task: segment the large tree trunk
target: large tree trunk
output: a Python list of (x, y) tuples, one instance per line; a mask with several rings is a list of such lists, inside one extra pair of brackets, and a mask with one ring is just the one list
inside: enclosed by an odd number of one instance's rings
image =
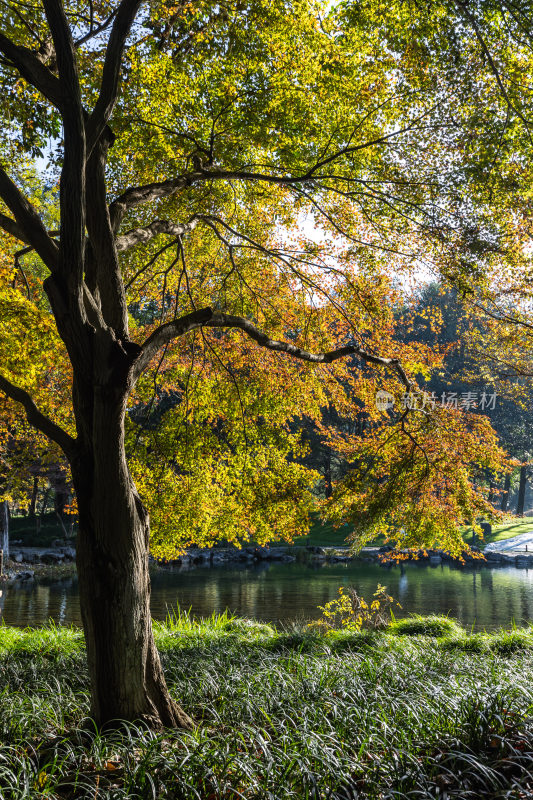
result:
[(92, 421), (93, 440), (90, 455), (83, 457), (73, 471), (78, 500), (79, 522), (77, 557), (81, 609), (86, 643), (92, 698), (92, 714), (98, 725), (107, 725), (116, 720), (142, 721), (156, 730), (164, 726), (192, 728), (192, 721), (170, 697), (153, 637), (150, 610), (150, 581), (148, 567), (149, 539), (149, 518), (131, 480), (125, 458), (123, 428), (124, 400), (116, 397), (105, 400), (96, 396)]

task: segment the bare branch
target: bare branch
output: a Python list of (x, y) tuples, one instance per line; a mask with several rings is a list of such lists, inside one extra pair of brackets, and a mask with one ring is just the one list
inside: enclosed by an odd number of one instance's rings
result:
[(33, 247), (29, 246), (18, 251), (14, 255), (14, 262), (16, 267), (20, 272), (23, 278), (25, 284), (27, 296), (30, 301), (31, 299), (31, 292), (28, 280), (25, 272), (20, 261), (21, 257), (33, 251)]
[(156, 236), (162, 234), (166, 234), (174, 236), (181, 236), (193, 230), (196, 226), (198, 220), (194, 217), (189, 223), (174, 223), (163, 220), (156, 220), (145, 227), (133, 229), (116, 238), (116, 247), (118, 251), (123, 251), (131, 248), (140, 243), (146, 243)]
[(200, 309), (159, 327), (146, 341), (142, 347), (141, 352), (134, 364), (132, 378), (136, 379), (162, 346), (192, 330), (205, 327), (238, 328), (262, 347), (273, 351), (285, 353), (297, 359), (317, 364), (328, 364), (345, 357), (354, 355), (369, 363), (389, 368), (395, 371), (407, 388), (412, 388), (412, 382), (408, 377), (398, 359), (379, 356), (372, 353), (356, 344), (352, 344), (330, 351), (319, 353), (312, 353), (289, 342), (272, 339), (245, 318), (217, 312), (208, 307)]
[(245, 318), (222, 313), (216, 312), (204, 323), (204, 327), (239, 328), (262, 347), (273, 351), (286, 353), (295, 358), (312, 363), (327, 364), (351, 355), (355, 355), (367, 362), (377, 365), (392, 368), (399, 376), (406, 387), (410, 389), (412, 385), (398, 359), (378, 356), (355, 344), (348, 345), (334, 350), (320, 353), (312, 353), (288, 342), (272, 339), (253, 325), (250, 321)]
[(13, 65), (24, 79), (33, 86), (59, 110), (63, 108), (63, 97), (60, 83), (58, 79), (43, 62), (38, 54), (27, 48), (15, 44), (0, 31), (0, 50)]
[(34, 247), (38, 254), (51, 271), (56, 270), (58, 259), (58, 249), (56, 244), (51, 238), (36, 211), (26, 198), (0, 165), (0, 196), (14, 215), (16, 224), (24, 236), (23, 241)]
[(117, 97), (120, 74), (121, 61), (126, 40), (142, 0), (122, 0), (117, 11), (109, 39), (103, 70), (100, 94), (87, 124), (87, 135), (88, 151), (89, 153), (103, 131), (112, 113)]
[(24, 407), (27, 419), (29, 423), (58, 444), (62, 449), (67, 457), (71, 458), (74, 454), (76, 446), (76, 441), (64, 430), (38, 409), (33, 399), (28, 392), (14, 385), (4, 377), (0, 375), (0, 391), (4, 392), (7, 396)]

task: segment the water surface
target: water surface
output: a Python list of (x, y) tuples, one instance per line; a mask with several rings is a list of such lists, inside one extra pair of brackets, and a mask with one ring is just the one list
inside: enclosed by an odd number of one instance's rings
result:
[[(510, 567), (457, 568), (449, 565), (431, 567), (425, 564), (408, 564), (385, 568), (375, 564), (353, 562), (346, 564), (269, 564), (217, 567), (201, 567), (190, 570), (158, 570), (152, 574), (152, 614), (157, 619), (164, 619), (178, 605), (200, 617), (228, 609), (238, 615), (273, 622), (316, 619), (320, 614), (317, 608), (337, 596), (339, 586), (354, 586), (364, 597), (369, 598), (379, 582), (403, 605), (398, 617), (412, 612), (450, 614), (466, 626), (489, 630), (516, 622), (519, 626), (533, 620), (533, 570)], [(72, 578), (66, 580), (24, 584), (4, 587), (0, 599), (0, 614), (7, 625), (39, 625), (50, 619), (63, 624), (81, 625), (77, 580)]]
[[(515, 622), (521, 625), (533, 620), (533, 570), (512, 568), (458, 568), (448, 565), (433, 567), (422, 564), (409, 564), (385, 568), (375, 564), (353, 562), (318, 566), (303, 563), (244, 565), (197, 568), (190, 570), (158, 570), (152, 574), (152, 613), (155, 618), (164, 619), (169, 611), (179, 606), (201, 617), (227, 609), (239, 615), (266, 621), (283, 622), (316, 618), (321, 615), (317, 608), (337, 596), (339, 586), (354, 586), (367, 600), (380, 582), (402, 605), (399, 616), (412, 612), (450, 614), (466, 626), (489, 630)], [(38, 626), (50, 619), (63, 624), (81, 625), (77, 580), (73, 579), (26, 584), (3, 587), (0, 599), (0, 612), (6, 625)]]

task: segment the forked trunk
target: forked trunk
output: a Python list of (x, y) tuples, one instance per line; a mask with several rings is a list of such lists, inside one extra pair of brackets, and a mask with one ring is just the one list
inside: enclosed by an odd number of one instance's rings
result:
[(98, 725), (107, 725), (117, 720), (142, 721), (157, 730), (165, 726), (191, 728), (193, 722), (170, 697), (153, 637), (150, 609), (150, 580), (148, 566), (149, 540), (149, 518), (134, 487), (126, 464), (123, 436), (123, 401), (95, 400), (92, 422), (93, 444), (90, 458), (82, 459), (74, 471), (79, 513), (77, 560), (81, 611), (85, 635), (92, 699), (91, 713)]

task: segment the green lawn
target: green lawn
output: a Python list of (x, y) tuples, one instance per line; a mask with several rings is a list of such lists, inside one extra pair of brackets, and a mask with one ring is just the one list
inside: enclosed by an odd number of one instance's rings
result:
[(326, 546), (345, 546), (349, 544), (346, 540), (346, 538), (352, 530), (352, 526), (347, 524), (339, 528), (335, 528), (331, 523), (322, 523), (316, 520), (311, 526), (308, 535), (295, 538), (294, 544), (301, 545)]

